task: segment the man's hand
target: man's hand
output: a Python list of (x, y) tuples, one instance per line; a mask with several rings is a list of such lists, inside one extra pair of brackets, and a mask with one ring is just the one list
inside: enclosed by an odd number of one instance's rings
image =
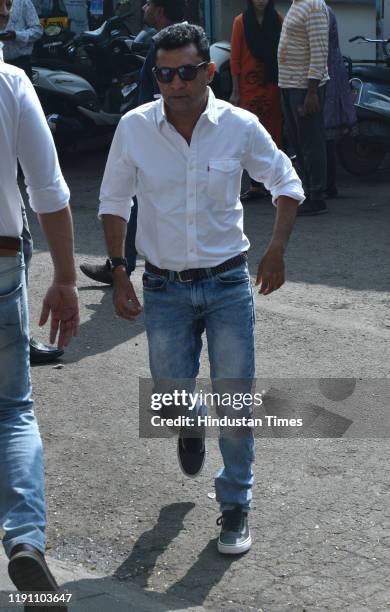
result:
[(113, 301), (116, 312), (119, 316), (127, 320), (134, 320), (142, 311), (142, 307), (138, 300), (134, 289), (125, 270), (118, 270), (113, 271), (114, 290), (113, 293)]
[(62, 284), (54, 282), (48, 290), (44, 299), (39, 324), (41, 326), (45, 325), (51, 312), (50, 339), (50, 343), (54, 344), (59, 331), (58, 342), (58, 348), (61, 349), (67, 346), (70, 342), (73, 336), (79, 335), (79, 309), (78, 294), (76, 286), (72, 284)]
[(260, 285), (259, 294), (268, 295), (282, 286), (285, 281), (285, 271), (283, 255), (283, 249), (270, 246), (259, 264), (256, 282), (256, 286)]
[(14, 31), (5, 31), (1, 38), (2, 41), (12, 41), (16, 39), (16, 32)]
[(315, 114), (320, 112), (321, 109), (319, 97), (317, 91), (308, 91), (304, 101), (303, 108), (303, 116), (311, 116)]

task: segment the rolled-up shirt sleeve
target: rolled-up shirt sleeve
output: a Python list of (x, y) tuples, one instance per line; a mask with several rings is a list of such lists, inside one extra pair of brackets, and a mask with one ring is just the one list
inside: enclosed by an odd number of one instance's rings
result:
[(27, 76), (23, 74), (20, 80), (20, 118), (17, 133), (16, 152), (24, 174), (25, 182), (31, 208), (38, 213), (52, 213), (68, 206), (70, 194), (66, 183), (62, 175), (54, 142), (40, 103), (33, 86)]
[(135, 193), (136, 179), (136, 167), (132, 162), (127, 152), (126, 141), (127, 126), (125, 125), (126, 117), (120, 121), (114, 136), (110, 150), (104, 174), (100, 192), (100, 197), (99, 218), (105, 214), (120, 216), (128, 222)]
[(277, 204), (277, 199), (281, 196), (286, 196), (298, 201), (300, 205), (304, 201), (305, 196), (301, 182), (290, 160), (285, 153), (279, 150), (269, 134), (259, 122), (253, 122), (251, 126), (251, 132), (249, 142), (248, 152), (242, 164), (249, 174), (251, 178), (264, 184), (267, 190), (271, 191), (273, 204)]

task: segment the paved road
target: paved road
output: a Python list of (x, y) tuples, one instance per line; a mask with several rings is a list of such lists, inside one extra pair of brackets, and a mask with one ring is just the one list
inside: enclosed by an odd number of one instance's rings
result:
[[(287, 262), (288, 281), (282, 290), (267, 298), (256, 297), (258, 377), (274, 380), (268, 398), (271, 407), (280, 406), (281, 397), (292, 412), (302, 409), (311, 422), (305, 432), (312, 437), (287, 438), (274, 431), (257, 441), (255, 500), (251, 520), (255, 546), (243, 559), (223, 559), (215, 552), (218, 510), (212, 497), (214, 472), (220, 464), (216, 440), (210, 440), (206, 471), (195, 481), (183, 478), (176, 464), (174, 440), (138, 440), (138, 377), (148, 377), (146, 341), (142, 319), (132, 325), (113, 316), (110, 290), (79, 276), (82, 322), (80, 337), (67, 352), (63, 369), (33, 368), (36, 407), (46, 448), (50, 554), (63, 561), (76, 562), (100, 576), (113, 574), (128, 586), (157, 593), (167, 609), (201, 606), (214, 610), (263, 610), (267, 612), (377, 611), (390, 609), (390, 519), (389, 368), (390, 306), (389, 279), (390, 246), (389, 241), (390, 204), (385, 173), (366, 181), (341, 177), (341, 198), (329, 204), (330, 214), (319, 218), (299, 219), (289, 247)], [(68, 161), (64, 169), (72, 189), (78, 262), (100, 260), (104, 253), (102, 231), (96, 216), (97, 192), (105, 157), (97, 153), (86, 158)], [(246, 229), (251, 240), (250, 267), (253, 274), (270, 235), (274, 213), (269, 201), (246, 204)], [(30, 292), (32, 326), (35, 333), (40, 301), (50, 277), (49, 258), (36, 223), (30, 214), (36, 245)], [(134, 277), (136, 288), (141, 291), (141, 262)], [(200, 375), (207, 377), (207, 360), (203, 358)], [(136, 609), (130, 600), (128, 610)]]

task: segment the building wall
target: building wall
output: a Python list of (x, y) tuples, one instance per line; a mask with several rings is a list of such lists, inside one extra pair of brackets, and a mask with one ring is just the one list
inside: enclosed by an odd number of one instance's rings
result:
[[(343, 54), (350, 56), (354, 59), (375, 59), (376, 50), (375, 45), (351, 43), (348, 42), (349, 38), (358, 35), (363, 35), (368, 37), (375, 38), (376, 34), (376, 14), (375, 1), (360, 2), (355, 0), (351, 3), (347, 1), (344, 2), (340, 1), (334, 2), (330, 1), (329, 4), (334, 10), (337, 16), (341, 49)], [(242, 12), (246, 5), (246, 0), (215, 0), (215, 13), (216, 33), (215, 40), (230, 40), (232, 23), (235, 16)], [(292, 3), (279, 0), (275, 0), (276, 8), (284, 15)]]

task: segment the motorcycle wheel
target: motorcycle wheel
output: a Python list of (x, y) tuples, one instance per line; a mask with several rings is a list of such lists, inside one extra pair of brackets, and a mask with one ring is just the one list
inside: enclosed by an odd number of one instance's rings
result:
[(357, 134), (356, 136), (347, 134), (342, 137), (337, 146), (338, 157), (341, 164), (344, 169), (351, 174), (357, 176), (368, 176), (376, 172), (380, 167), (385, 157), (386, 153), (384, 149), (377, 145), (373, 145)]

